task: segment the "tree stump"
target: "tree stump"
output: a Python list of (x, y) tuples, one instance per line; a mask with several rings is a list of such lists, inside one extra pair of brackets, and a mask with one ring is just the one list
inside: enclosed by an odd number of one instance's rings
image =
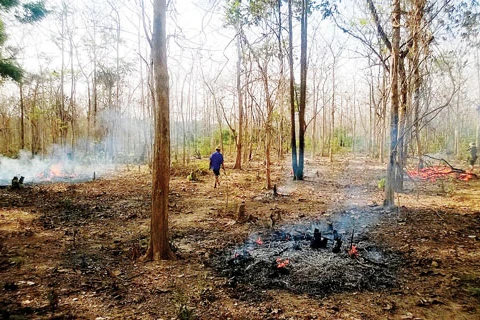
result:
[(240, 222), (244, 222), (246, 219), (246, 212), (245, 203), (243, 200), (242, 203), (238, 206), (237, 215), (237, 221)]
[(13, 177), (11, 187), (13, 189), (18, 189), (22, 187), (23, 186), (24, 178), (22, 175), (20, 178), (20, 180), (17, 176)]

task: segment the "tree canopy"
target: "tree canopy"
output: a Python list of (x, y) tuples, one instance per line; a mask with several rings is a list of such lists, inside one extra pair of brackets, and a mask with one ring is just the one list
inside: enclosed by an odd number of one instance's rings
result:
[[(43, 19), (48, 13), (48, 12), (43, 1), (23, 3), (18, 0), (0, 0), (0, 12), (6, 13), (10, 14), (13, 9), (13, 17), (21, 23), (32, 23)], [(0, 17), (0, 77), (5, 78), (10, 78), (13, 80), (18, 82), (22, 80), (23, 74), (22, 68), (16, 63), (14, 54), (7, 48), (4, 47), (8, 37), (4, 23)]]

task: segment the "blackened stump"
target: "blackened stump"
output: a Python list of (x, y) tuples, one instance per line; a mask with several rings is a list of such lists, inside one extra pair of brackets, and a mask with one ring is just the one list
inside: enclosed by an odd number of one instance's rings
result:
[(328, 239), (323, 237), (322, 236), (320, 231), (316, 228), (315, 228), (313, 236), (313, 238), (311, 241), (311, 248), (317, 249), (320, 248), (326, 248)]

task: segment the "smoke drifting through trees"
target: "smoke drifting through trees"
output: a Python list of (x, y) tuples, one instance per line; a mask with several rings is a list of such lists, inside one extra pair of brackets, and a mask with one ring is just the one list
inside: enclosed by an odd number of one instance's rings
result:
[(51, 144), (36, 155), (29, 150), (20, 150), (15, 157), (0, 157), (0, 185), (8, 185), (14, 176), (25, 176), (25, 183), (33, 183), (60, 180), (71, 182), (89, 180), (103, 176), (105, 173), (113, 171), (117, 165), (143, 164), (147, 162), (151, 149), (152, 134), (150, 121), (146, 119), (139, 119), (128, 117), (123, 117), (115, 113), (104, 112), (99, 115), (103, 139), (99, 140), (83, 137), (78, 138), (75, 145), (67, 145)]
[[(151, 155), (152, 127), (152, 68), (149, 42), (153, 8), (147, 0), (143, 12), (139, 3), (130, 1), (47, 1), (47, 7), (53, 11), (43, 22), (13, 31), (10, 44), (17, 46), (19, 60), (28, 71), (21, 86), (5, 83), (0, 94), (0, 154), (16, 157), (22, 148), (41, 159), (48, 158), (55, 144), (78, 159), (81, 154), (105, 162), (149, 161)], [(187, 162), (194, 156), (206, 157), (216, 144), (222, 143), (227, 157), (232, 158), (236, 150), (233, 132), (239, 133), (240, 109), (243, 117), (242, 146), (243, 160), (265, 157), (266, 128), (271, 139), (271, 154), (281, 156), (289, 151), (290, 130), (285, 83), (286, 52), (273, 52), (280, 37), (286, 49), (285, 34), (278, 38), (280, 16), (285, 26), (288, 14), (286, 5), (265, 10), (261, 27), (243, 25), (243, 32), (251, 45), (247, 51), (246, 43), (237, 43), (244, 48), (237, 52), (236, 28), (225, 28), (225, 9), (220, 2), (170, 2), (167, 21), (170, 81), (172, 160)], [(362, 45), (338, 31), (333, 32), (333, 22), (323, 19), (317, 10), (309, 18), (308, 30), (309, 44), (306, 101), (306, 149), (312, 151), (312, 156), (326, 155), (331, 151), (333, 157), (341, 152), (366, 152), (383, 161), (386, 152), (388, 117), (388, 76), (379, 65), (380, 60)], [(469, 47), (463, 43), (454, 50), (439, 39), (425, 63), (424, 84), (419, 92), (418, 113), (420, 133), (416, 136), (427, 152), (443, 150), (461, 157), (463, 148), (474, 138), (478, 118), (476, 97), (477, 77), (468, 73), (476, 60), (460, 61), (458, 57), (469, 57)], [(366, 7), (348, 4), (344, 7), (356, 7), (355, 11), (340, 10), (345, 22), (373, 46), (379, 48), (375, 26)], [(293, 42), (295, 88), (298, 92), (300, 39), (296, 37)], [(259, 61), (269, 61), (267, 72), (270, 96), (266, 93), (259, 66), (254, 60), (255, 55)], [(452, 102), (437, 112), (431, 112), (445, 103), (444, 93), (449, 93), (456, 89)], [(300, 35), (300, 22), (293, 18), (293, 34)], [(388, 21), (389, 11), (378, 12), (381, 23)], [(239, 108), (239, 91), (242, 95), (243, 108)], [(271, 119), (266, 123), (268, 102)], [(237, 84), (237, 67), (241, 81)]]

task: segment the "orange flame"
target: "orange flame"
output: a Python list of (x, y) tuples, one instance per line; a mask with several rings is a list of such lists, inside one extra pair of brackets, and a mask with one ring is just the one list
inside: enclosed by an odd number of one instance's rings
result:
[(459, 172), (447, 166), (438, 165), (440, 166), (433, 166), (420, 169), (416, 170), (410, 170), (406, 173), (411, 177), (416, 177), (420, 179), (432, 182), (436, 182), (436, 180), (446, 177), (451, 174), (455, 175), (457, 179), (464, 181), (468, 181), (475, 176), (472, 172), (467, 171), (463, 172)]
[(289, 259), (286, 259), (282, 261), (281, 257), (276, 259), (277, 264), (277, 268), (285, 268), (289, 263)]
[(60, 164), (55, 164), (50, 166), (50, 174), (54, 176), (60, 176), (62, 173), (62, 165)]
[(359, 253), (355, 245), (352, 245), (351, 249), (348, 252), (349, 256), (353, 258), (358, 257), (359, 255)]
[(42, 179), (44, 180), (51, 181), (55, 178), (73, 178), (77, 177), (77, 175), (72, 173), (72, 174), (67, 173), (64, 171), (64, 167), (62, 163), (51, 164), (47, 169), (37, 175), (37, 177)]
[(463, 173), (458, 176), (459, 179), (463, 181), (468, 181), (473, 178), (474, 174), (472, 172), (466, 171), (468, 172)]
[(263, 245), (263, 242), (260, 238), (260, 236), (255, 242), (259, 245)]

